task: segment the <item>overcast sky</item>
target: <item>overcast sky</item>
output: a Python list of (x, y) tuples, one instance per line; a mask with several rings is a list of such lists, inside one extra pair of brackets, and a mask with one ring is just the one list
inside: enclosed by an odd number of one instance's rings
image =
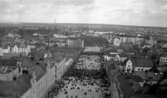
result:
[(136, 25), (157, 26), (166, 26), (167, 28), (167, 0), (0, 0), (0, 22), (48, 22), (55, 23), (53, 22), (62, 23), (93, 23), (112, 24), (132, 25)]

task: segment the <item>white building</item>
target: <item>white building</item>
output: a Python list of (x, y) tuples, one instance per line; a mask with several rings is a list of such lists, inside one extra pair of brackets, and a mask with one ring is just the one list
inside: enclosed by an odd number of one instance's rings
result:
[(125, 71), (125, 72), (132, 73), (133, 69), (133, 64), (131, 60), (130, 59), (126, 62)]
[(21, 53), (25, 53), (27, 55), (29, 55), (27, 54), (31, 52), (31, 47), (30, 46), (22, 47), (18, 47), (17, 45), (13, 45), (15, 46), (11, 47), (11, 51), (9, 52), (14, 53), (19, 53), (17, 54)]
[(9, 53), (10, 51), (10, 47), (9, 46), (6, 48), (0, 48), (0, 56), (2, 56), (6, 53)]

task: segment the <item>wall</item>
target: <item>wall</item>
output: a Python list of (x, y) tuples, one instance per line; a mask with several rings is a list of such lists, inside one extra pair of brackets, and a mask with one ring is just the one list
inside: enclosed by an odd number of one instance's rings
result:
[(54, 84), (55, 80), (55, 66), (54, 66), (48, 71), (47, 71), (45, 75), (39, 80), (34, 84), (32, 86), (28, 91), (21, 96), (21, 98), (43, 98), (46, 94), (49, 88)]
[(57, 80), (61, 79), (61, 78), (63, 75), (68, 69), (73, 62), (73, 58), (72, 60), (71, 58), (67, 60), (66, 58), (64, 59), (58, 64), (57, 69), (57, 75), (56, 73), (57, 77)]

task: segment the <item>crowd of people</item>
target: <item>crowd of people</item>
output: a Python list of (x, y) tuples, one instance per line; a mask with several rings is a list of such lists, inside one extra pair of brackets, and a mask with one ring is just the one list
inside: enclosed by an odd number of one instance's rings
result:
[(50, 96), (52, 96), (48, 98), (110, 98), (111, 96), (111, 92), (109, 91), (110, 83), (107, 76), (105, 69), (93, 70), (82, 69), (78, 69), (74, 66), (72, 66), (63, 76), (61, 81), (58, 82), (60, 83), (55, 83), (56, 87), (55, 85), (54, 89), (51, 91)]
[(63, 88), (62, 87), (58, 95), (56, 96), (59, 98), (105, 98), (105, 96), (110, 95), (110, 90), (109, 92), (108, 87), (101, 87), (102, 81), (100, 80), (94, 79), (86, 77), (84, 79), (73, 77), (68, 77), (64, 79), (64, 84), (65, 84)]

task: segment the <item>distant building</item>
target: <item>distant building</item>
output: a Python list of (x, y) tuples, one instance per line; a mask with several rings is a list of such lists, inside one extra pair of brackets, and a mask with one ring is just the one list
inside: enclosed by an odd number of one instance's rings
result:
[(31, 45), (27, 45), (23, 44), (18, 45), (16, 44), (14, 45), (7, 45), (7, 47), (4, 47), (0, 48), (0, 56), (11, 56), (11, 58), (13, 54), (13, 56), (24, 55), (28, 55), (31, 51), (32, 48), (35, 48)]
[(87, 46), (86, 48), (85, 46), (84, 52), (87, 53), (89, 52), (100, 53), (102, 49), (102, 47), (96, 46)]
[(110, 60), (124, 62), (128, 57), (129, 56), (125, 53), (123, 53), (123, 50), (112, 48), (110, 49), (104, 49), (103, 52), (104, 56), (103, 54), (105, 60), (106, 59), (108, 62)]
[(16, 78), (21, 75), (21, 74), (18, 67), (17, 67), (18, 65), (18, 61), (15, 59), (13, 58), (9, 58), (11, 59), (0, 59), (0, 80), (5, 81), (11, 81), (15, 78)]
[(82, 69), (95, 70), (99, 70), (101, 67), (100, 57), (97, 55), (81, 55), (80, 59), (79, 57), (79, 61), (76, 65), (77, 70), (78, 69)]
[(164, 71), (167, 70), (167, 65), (166, 67), (167, 63), (167, 54), (164, 54), (160, 56), (159, 61), (159, 65), (157, 66), (160, 71)]
[(125, 72), (132, 73), (133, 69), (133, 64), (131, 60), (129, 60), (131, 59), (127, 60), (125, 68)]
[(1, 47), (0, 50), (0, 56), (2, 56), (6, 53), (9, 53), (10, 51), (10, 47), (9, 46), (7, 47)]
[(151, 59), (145, 57), (139, 56), (141, 57), (132, 58), (128, 59), (125, 63), (125, 67), (124, 68), (125, 72), (128, 72), (130, 71), (127, 71), (127, 69), (131, 71), (130, 72), (133, 71), (146, 71), (150, 70), (153, 66), (153, 64), (151, 60)]
[(116, 46), (120, 46), (121, 42), (121, 39), (119, 38), (114, 38), (113, 45)]
[(56, 38), (68, 38), (68, 36), (61, 34), (54, 34), (53, 36)]
[(84, 48), (84, 40), (80, 39), (67, 39), (67, 45), (68, 47), (77, 48)]

